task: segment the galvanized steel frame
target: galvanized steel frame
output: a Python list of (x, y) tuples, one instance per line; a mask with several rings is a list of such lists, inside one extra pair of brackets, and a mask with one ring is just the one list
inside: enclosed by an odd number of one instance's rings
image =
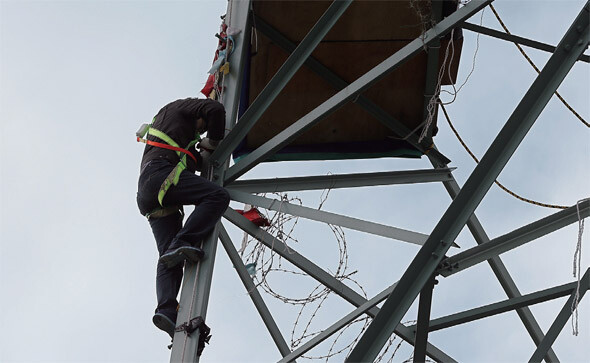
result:
[[(309, 55), (347, 8), (351, 0), (334, 2), (298, 47), (255, 15), (250, 14), (251, 2), (230, 0), (231, 17), (237, 21), (229, 25), (240, 30), (231, 73), (227, 77), (224, 105), (228, 113), (227, 124), (231, 130), (212, 158), (212, 166), (206, 174), (210, 179), (228, 187), (232, 199), (314, 220), (318, 220), (375, 234), (424, 245), (401, 279), (370, 300), (364, 298), (315, 264), (286, 246), (230, 208), (225, 213), (224, 218), (249, 234), (348, 301), (357, 308), (312, 339), (291, 352), (241, 261), (225, 229), (220, 225), (203, 244), (207, 257), (197, 265), (187, 264), (180, 302), (178, 324), (197, 316), (205, 318), (218, 236), (250, 295), (281, 355), (281, 362), (293, 361), (363, 313), (375, 318), (347, 361), (373, 360), (389, 335), (394, 332), (410, 344), (416, 344), (413, 328), (400, 324), (401, 317), (434, 273), (447, 276), (487, 260), (510, 299), (503, 302), (429, 321), (430, 312), (420, 314), (420, 323), (431, 331), (455, 322), (484, 317), (515, 309), (538, 347), (530, 361), (559, 361), (550, 347), (567, 320), (567, 304), (545, 336), (526, 305), (566, 295), (572, 288), (570, 284), (522, 296), (498, 255), (576, 221), (571, 208), (530, 224), (490, 241), (473, 211), (551, 95), (576, 60), (590, 60), (570, 41), (567, 46), (563, 41), (555, 48), (545, 44), (491, 30), (464, 22), (494, 0), (473, 0), (426, 32), (423, 38), (415, 40), (350, 85)], [(527, 93), (463, 188), (459, 187), (446, 164), (450, 161), (434, 148), (427, 153), (435, 169), (417, 171), (372, 173), (258, 180), (236, 180), (242, 175), (330, 113), (352, 99), (377, 119), (401, 136), (409, 136), (410, 130), (361, 94), (366, 89), (426, 46), (435, 46), (451, 29), (462, 25), (467, 29), (540, 49), (554, 52), (548, 64)], [(441, 181), (454, 201), (429, 236), (295, 205), (277, 206), (278, 201), (253, 195), (249, 193), (357, 187), (428, 182)], [(303, 63), (328, 80), (339, 92), (307, 115), (228, 169), (229, 155)], [(256, 19), (257, 29), (292, 54), (235, 126), (243, 63), (246, 56), (252, 16)], [(171, 355), (171, 362), (197, 362), (196, 347), (198, 333), (187, 337), (177, 331)], [(466, 223), (479, 246), (446, 259), (442, 259), (459, 230)], [(451, 357), (424, 340), (414, 348), (437, 361), (454, 361)], [(588, 45), (588, 25), (579, 16), (564, 38), (581, 39)], [(438, 68), (438, 58), (432, 50), (429, 54), (427, 88), (432, 90), (432, 76)], [(429, 150), (418, 143), (418, 135), (410, 135), (406, 140), (424, 152)], [(583, 217), (590, 214), (590, 201), (581, 207)], [(588, 289), (588, 272), (585, 273), (581, 295)], [(588, 19), (588, 2), (582, 10)], [(425, 294), (423, 303), (427, 305), (431, 297)], [(380, 310), (376, 305), (386, 299)], [(536, 103), (534, 97), (543, 99)], [(553, 78), (550, 73), (559, 73)], [(502, 148), (507, 144), (510, 150)]]

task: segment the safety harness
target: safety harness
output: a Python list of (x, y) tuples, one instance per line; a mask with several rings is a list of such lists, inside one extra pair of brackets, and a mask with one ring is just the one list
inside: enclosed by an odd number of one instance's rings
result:
[[(196, 145), (201, 139), (199, 132), (195, 132), (195, 137), (185, 148), (181, 148), (173, 139), (163, 132), (152, 127), (155, 117), (150, 124), (142, 124), (140, 128), (136, 133), (137, 141), (148, 145), (175, 151), (180, 159), (178, 163), (166, 178), (160, 187), (158, 194), (158, 201), (161, 206), (145, 215), (149, 219), (150, 217), (155, 218), (163, 217), (171, 214), (177, 211), (181, 207), (163, 207), (163, 201), (164, 197), (171, 186), (178, 184), (181, 173), (187, 168), (187, 155), (193, 159), (197, 164), (197, 160), (192, 153), (188, 150)], [(154, 141), (145, 139), (146, 135), (150, 135), (161, 139), (164, 143)]]

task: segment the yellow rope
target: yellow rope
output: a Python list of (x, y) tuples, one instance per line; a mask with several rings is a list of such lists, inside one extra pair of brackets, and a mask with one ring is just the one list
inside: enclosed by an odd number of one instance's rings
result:
[[(582, 122), (585, 126), (590, 128), (590, 124), (570, 106), (560, 94), (556, 90), (555, 94), (560, 101)], [(540, 71), (538, 68), (518, 43), (514, 42), (515, 45), (531, 66), (535, 69), (538, 74)], [(504, 30), (507, 34), (511, 34), (506, 26), (499, 16), (499, 15), (492, 4), (489, 5), (495, 16)]]
[[(532, 200), (521, 196), (513, 192), (496, 180), (495, 179), (495, 183), (503, 190), (514, 197), (522, 201), (535, 205), (548, 208), (563, 209), (569, 208), (568, 206), (556, 205), (543, 203)], [(464, 148), (474, 160), (478, 164), (479, 160), (468, 147), (460, 136), (457, 131), (453, 125), (445, 108), (444, 105), (440, 104), (446, 119), (451, 129), (461, 144)]]

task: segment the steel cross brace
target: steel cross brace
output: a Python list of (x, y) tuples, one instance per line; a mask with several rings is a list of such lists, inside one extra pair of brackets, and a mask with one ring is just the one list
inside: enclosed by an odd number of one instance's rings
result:
[(323, 329), (321, 333), (315, 336), (279, 361), (279, 363), (284, 363), (289, 362), (299, 357), (344, 327), (355, 319), (364, 314), (369, 310), (373, 308), (382, 301), (386, 299), (394, 288), (396, 284), (393, 285), (384, 290), (373, 298), (367, 301), (326, 329)]
[[(551, 45), (526, 38), (503, 32), (493, 29), (470, 23), (466, 22), (461, 24), (461, 28), (500, 39), (537, 49), (552, 53), (555, 51), (555, 47)], [(586, 62), (590, 62), (590, 56), (582, 54), (578, 59), (578, 60)]]
[(282, 90), (328, 32), (348, 7), (353, 0), (335, 0), (317, 22), (277, 72), (242, 116), (237, 124), (222, 142), (220, 146), (211, 156), (212, 163), (220, 163), (226, 160)]
[(228, 189), (237, 191), (253, 193), (267, 193), (291, 191), (302, 191), (360, 187), (386, 185), (419, 183), (448, 181), (452, 179), (451, 171), (456, 168), (442, 168), (438, 169), (431, 169), (367, 173), (347, 174), (336, 174), (315, 176), (282, 178), (238, 180), (228, 185)]
[[(577, 282), (570, 283), (543, 290), (513, 298), (461, 312), (435, 319), (430, 321), (429, 331), (435, 331), (462, 324), (484, 318), (500, 314), (527, 306), (533, 305), (565, 296), (572, 293), (576, 288)], [(587, 284), (590, 270), (587, 270), (584, 276), (581, 280), (581, 289), (588, 289)], [(408, 327), (413, 329), (413, 326)]]
[(270, 334), (278, 349), (283, 357), (292, 352), (284, 339), (276, 323), (252, 279), (246, 269), (225, 228), (221, 225), (220, 230), (220, 240), (226, 252), (246, 289)]
[[(578, 221), (578, 206), (572, 206), (570, 208), (560, 211), (501, 236), (494, 239), (488, 242), (459, 253), (442, 261), (439, 273), (446, 277), (508, 251)], [(579, 216), (584, 219), (590, 215), (590, 201), (587, 200), (579, 204)]]
[[(205, 257), (198, 263), (187, 263), (185, 267), (177, 320), (178, 324), (191, 321), (195, 317), (202, 317), (205, 321), (207, 310), (218, 237), (218, 227), (200, 244), (205, 253)], [(229, 27), (242, 30), (235, 37), (234, 47), (230, 72), (224, 80), (226, 88), (221, 100), (226, 110), (226, 127), (232, 127), (237, 114), (240, 89), (244, 60), (247, 54), (248, 47), (246, 43), (250, 38), (250, 27), (249, 20), (250, 0), (246, 1), (237, 1), (230, 8), (227, 19)], [(179, 362), (199, 362), (197, 351), (199, 339), (199, 329), (189, 336), (183, 332), (175, 332), (170, 361), (174, 363)], [(211, 168), (202, 174), (203, 176), (219, 184), (224, 180), (219, 177), (226, 170), (228, 162), (214, 170)]]
[(422, 245), (426, 239), (427, 235), (394, 227), (358, 219), (307, 207), (300, 206), (274, 199), (254, 195), (229, 189), (228, 191), (232, 200), (265, 208), (271, 210), (305, 218), (351, 229), (398, 240), (415, 244)]
[[(530, 359), (529, 362), (540, 362), (546, 352), (551, 346), (563, 328), (572, 313), (572, 307), (577, 294), (576, 288), (574, 289), (567, 301), (553, 323), (550, 327), (541, 343), (540, 343)], [(580, 283), (578, 302), (581, 300), (590, 287), (590, 279), (589, 274), (587, 271)]]
[[(346, 285), (301, 255), (291, 248), (286, 246), (281, 239), (269, 234), (269, 233), (255, 225), (250, 221), (229, 207), (225, 212), (224, 217), (233, 224), (268, 247), (288, 261), (336, 293), (354, 306), (359, 307), (367, 303), (367, 299), (362, 296)], [(431, 344), (428, 344), (427, 349), (428, 356), (440, 362), (454, 362), (456, 361)], [(410, 344), (414, 344), (414, 333), (401, 323), (395, 329), (395, 333)], [(373, 307), (365, 312), (371, 317), (375, 317), (379, 311), (378, 307)]]
[(587, 46), (590, 35), (588, 31), (588, 2), (584, 7), (539, 75), (533, 83), (459, 193), (442, 217), (400, 280), (393, 292), (384, 303), (382, 309), (360, 339), (348, 358), (349, 362), (369, 361), (374, 360), (390, 335), (401, 320), (429, 277), (434, 271), (448, 249), (470, 217), (539, 115), (559, 85)]
[(464, 6), (426, 32), (423, 37), (416, 39), (382, 62), (333, 96), (274, 137), (243, 158), (228, 170), (226, 176), (226, 183), (230, 183), (251, 169), (257, 164), (276, 152), (310, 128), (326, 116), (339, 108), (367, 89), (403, 63), (421, 51), (426, 46), (448, 33), (461, 22), (465, 20), (493, 1), (491, 0), (473, 0)]
[[(399, 135), (407, 135), (412, 131), (388, 114), (361, 94), (356, 97), (356, 103), (388, 127)], [(499, 257), (493, 257), (488, 261), (492, 269), (506, 293), (511, 298), (520, 296), (519, 290)], [(292, 52), (296, 46), (262, 19), (254, 15), (256, 25), (258, 30), (287, 52)], [(312, 57), (309, 57), (305, 65), (323, 78), (339, 91), (349, 84)], [(517, 310), (518, 314), (534, 342), (538, 344), (543, 337), (543, 333), (529, 309), (525, 307)], [(488, 237), (474, 213), (468, 222), (468, 227), (479, 245), (490, 241)], [(436, 169), (445, 168), (449, 160), (441, 154), (434, 148), (427, 154)], [(458, 194), (460, 187), (454, 179), (449, 181), (442, 181), (452, 198)], [(419, 143), (417, 135), (410, 135), (407, 140), (419, 150), (425, 151)], [(547, 361), (558, 361), (557, 355), (550, 349), (548, 353)], [(262, 192), (267, 191), (262, 185), (261, 189), (249, 190), (253, 192)], [(238, 184), (241, 186), (242, 181), (237, 181), (229, 186)], [(245, 187), (249, 181), (243, 181)], [(298, 190), (294, 186), (292, 190)]]
[[(514, 298), (522, 295), (500, 257), (491, 257), (488, 262), (492, 270), (506, 294), (510, 298)], [(517, 309), (517, 313), (522, 322), (535, 344), (537, 344), (543, 339), (544, 335), (539, 325), (528, 307), (524, 307), (520, 309)], [(467, 226), (478, 245), (487, 244), (490, 240), (488, 236), (474, 212), (467, 222)], [(442, 182), (450, 196), (454, 199), (461, 189), (455, 179), (448, 182)], [(547, 354), (546, 362), (558, 362), (559, 360), (554, 352), (550, 349)], [(438, 161), (432, 158), (430, 159), (434, 166), (440, 165)]]
[[(381, 109), (361, 94), (356, 97), (356, 103), (388, 127), (399, 135), (408, 135), (412, 131)], [(506, 268), (499, 257), (494, 257), (489, 260), (491, 268), (509, 297), (518, 297), (520, 293)], [(256, 25), (258, 30), (287, 52), (292, 52), (296, 46), (262, 19), (254, 15)], [(305, 65), (323, 78), (339, 91), (349, 84), (312, 57), (309, 57)], [(534, 341), (537, 345), (543, 337), (543, 333), (529, 309), (525, 307), (516, 311)], [(472, 216), (467, 224), (478, 244), (487, 243), (489, 239), (486, 234), (476, 216)], [(441, 154), (434, 148), (427, 154), (437, 169), (445, 168), (449, 160)], [(455, 179), (443, 182), (452, 198), (461, 190)], [(407, 141), (420, 150), (425, 151), (419, 143), (417, 135), (411, 135)], [(548, 361), (558, 361), (557, 356), (549, 349), (548, 356)], [(229, 185), (232, 186), (242, 182), (238, 181)], [(257, 190), (261, 192), (266, 190)]]

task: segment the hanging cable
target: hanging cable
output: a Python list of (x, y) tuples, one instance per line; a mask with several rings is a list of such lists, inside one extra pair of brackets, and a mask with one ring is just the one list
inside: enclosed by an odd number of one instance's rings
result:
[[(569, 208), (568, 206), (558, 205), (549, 204), (536, 201), (523, 197), (515, 193), (507, 188), (495, 179), (495, 184), (499, 186), (503, 190), (514, 197), (518, 199), (527, 203), (543, 207), (550, 208), (561, 209), (565, 209)], [(472, 152), (462, 139), (453, 125), (445, 108), (444, 105), (440, 104), (448, 124), (455, 135), (463, 147), (473, 159), (477, 163), (479, 163), (479, 160)]]
[[(590, 124), (570, 106), (560, 94), (556, 90), (555, 94), (560, 101), (587, 127), (590, 128)], [(534, 63), (524, 50), (518, 43), (514, 42), (514, 43), (520, 52), (525, 58), (528, 62), (535, 70), (537, 73), (541, 73), (539, 69)], [(496, 10), (492, 4), (489, 5), (495, 16), (506, 33), (510, 35), (510, 32), (500, 17)]]

